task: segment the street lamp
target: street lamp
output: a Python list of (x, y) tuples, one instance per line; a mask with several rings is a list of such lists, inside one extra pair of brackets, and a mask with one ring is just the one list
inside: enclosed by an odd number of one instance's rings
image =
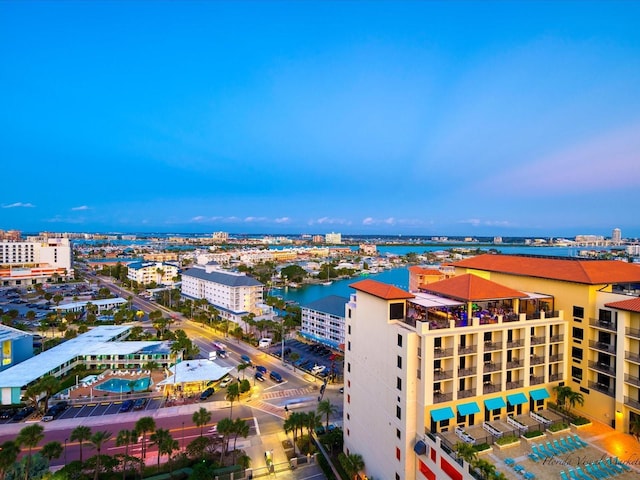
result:
[(64, 458), (65, 468), (67, 465), (67, 444), (68, 438), (65, 438), (64, 443)]
[(182, 450), (184, 450), (184, 421), (182, 421)]

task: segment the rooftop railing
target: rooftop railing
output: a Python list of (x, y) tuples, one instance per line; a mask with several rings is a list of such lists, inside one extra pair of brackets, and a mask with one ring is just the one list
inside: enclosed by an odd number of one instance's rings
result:
[(615, 392), (613, 388), (612, 389), (610, 385), (603, 383), (590, 381), (589, 384), (589, 388), (593, 389), (606, 394), (609, 396), (615, 397)]
[(629, 374), (625, 374), (624, 381), (627, 383), (640, 387), (640, 378)]
[(615, 368), (612, 366), (603, 362), (589, 361), (588, 364), (590, 368), (609, 375), (615, 376)]
[(640, 354), (635, 353), (627, 351), (625, 351), (625, 359), (633, 362), (636, 363), (640, 364)]
[(588, 323), (592, 326), (614, 332), (617, 331), (617, 326), (616, 322), (610, 321), (601, 320), (601, 319), (590, 318)]
[(628, 327), (625, 329), (625, 333), (628, 337), (629, 336), (640, 339), (640, 329)]
[(615, 354), (616, 352), (615, 346), (604, 342), (596, 341), (592, 340), (588, 342), (591, 349), (592, 348), (602, 351), (610, 353)]

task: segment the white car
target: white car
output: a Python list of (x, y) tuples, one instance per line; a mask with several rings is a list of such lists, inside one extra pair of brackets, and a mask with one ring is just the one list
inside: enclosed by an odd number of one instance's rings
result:
[(322, 365), (315, 365), (312, 369), (312, 373), (317, 374), (321, 373), (322, 372), (326, 369), (326, 366)]
[(233, 380), (231, 376), (227, 376), (220, 382), (219, 387), (220, 388), (224, 388), (228, 386)]

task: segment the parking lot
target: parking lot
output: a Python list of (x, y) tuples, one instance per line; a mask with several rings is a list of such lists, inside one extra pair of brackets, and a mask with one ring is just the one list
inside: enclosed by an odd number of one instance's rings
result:
[[(286, 340), (284, 348), (285, 360), (291, 362), (291, 357), (293, 353), (297, 353), (297, 359), (292, 362), (296, 368), (307, 372), (321, 378), (327, 378), (331, 381), (336, 382), (340, 382), (343, 377), (343, 355), (339, 352), (333, 350), (326, 346), (315, 343), (308, 343), (294, 339)], [(268, 348), (267, 352), (279, 358), (282, 351), (282, 345), (278, 344)]]

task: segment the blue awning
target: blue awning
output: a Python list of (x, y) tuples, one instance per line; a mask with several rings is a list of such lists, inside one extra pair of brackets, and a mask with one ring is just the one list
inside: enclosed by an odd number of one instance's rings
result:
[(533, 390), (529, 392), (530, 397), (535, 401), (542, 400), (549, 398), (550, 398), (550, 395), (546, 388), (542, 388), (534, 390)]
[(495, 398), (484, 400), (485, 406), (488, 410), (494, 410), (502, 408), (506, 406), (506, 404), (503, 398), (501, 397), (497, 397)]
[(469, 402), (471, 403), (462, 404), (457, 406), (458, 414), (462, 416), (465, 416), (473, 414), (478, 413), (480, 412), (480, 408), (476, 402)]
[(414, 446), (414, 452), (419, 455), (422, 455), (426, 454), (427, 448), (426, 443), (420, 440)]
[(438, 422), (443, 420), (450, 419), (456, 417), (451, 407), (446, 407), (438, 409), (431, 411), (431, 416), (433, 421)]
[(525, 394), (521, 392), (520, 393), (512, 394), (507, 396), (507, 400), (509, 404), (513, 406), (523, 404), (528, 402), (527, 398)]

